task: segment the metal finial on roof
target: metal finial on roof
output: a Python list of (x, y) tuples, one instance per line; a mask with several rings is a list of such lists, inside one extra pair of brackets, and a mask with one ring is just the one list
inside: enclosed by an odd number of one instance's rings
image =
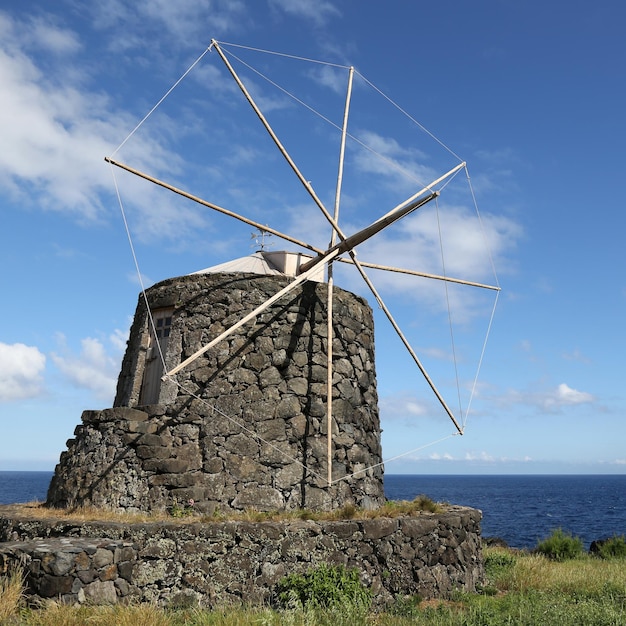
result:
[(273, 235), (272, 234), (259, 228), (259, 231), (255, 231), (251, 233), (251, 237), (254, 241), (254, 244), (250, 246), (255, 248), (255, 251), (263, 251), (274, 245), (265, 240)]

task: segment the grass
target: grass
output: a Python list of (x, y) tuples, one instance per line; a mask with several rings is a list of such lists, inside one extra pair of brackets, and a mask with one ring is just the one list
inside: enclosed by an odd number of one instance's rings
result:
[(552, 560), (541, 554), (492, 547), (483, 549), (488, 580), (487, 585), (477, 594), (460, 593), (451, 601), (422, 601), (418, 598), (400, 598), (384, 612), (365, 612), (354, 606), (311, 607), (280, 611), (264, 608), (233, 607), (210, 611), (195, 608), (168, 610), (149, 605), (102, 607), (71, 607), (53, 604), (41, 609), (26, 608), (22, 595), (22, 580), (16, 576), (0, 579), (0, 624), (20, 626), (70, 626), (86, 624), (98, 626), (323, 626), (528, 626), (557, 624), (561, 626), (623, 626), (626, 622), (626, 562), (622, 559), (606, 560), (584, 554), (575, 559), (561, 562)]
[(0, 577), (0, 624), (5, 624), (6, 621), (16, 615), (18, 612), (23, 600), (24, 581), (21, 572), (13, 570), (7, 575)]
[[(93, 507), (78, 507), (70, 509), (49, 508), (39, 502), (12, 505), (8, 508), (12, 516), (48, 520), (55, 520), (81, 522), (118, 522), (130, 524), (135, 523), (166, 522), (185, 524), (200, 522), (241, 521), (250, 522), (307, 520), (320, 521), (332, 521), (352, 519), (370, 519), (384, 517), (410, 516), (425, 512), (432, 513), (440, 513), (446, 510), (448, 505), (434, 502), (426, 496), (421, 495), (410, 501), (388, 501), (379, 508), (370, 510), (361, 509), (351, 504), (347, 504), (340, 508), (332, 511), (313, 511), (306, 509), (295, 509), (291, 511), (276, 511), (266, 512), (250, 509), (240, 512), (224, 512), (216, 511), (212, 516), (192, 511), (188, 508), (174, 507), (174, 514), (166, 512), (142, 513), (120, 512)], [(178, 512), (184, 509), (184, 515)]]

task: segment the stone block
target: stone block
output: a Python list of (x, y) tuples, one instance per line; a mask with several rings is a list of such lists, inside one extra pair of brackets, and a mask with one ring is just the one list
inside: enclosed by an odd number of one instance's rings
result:
[(98, 578), (102, 581), (108, 581), (112, 580), (113, 581), (117, 579), (118, 575), (118, 569), (116, 564), (111, 564), (100, 569), (98, 573)]
[(48, 574), (44, 574), (44, 575), (34, 580), (31, 579), (31, 584), (36, 594), (44, 598), (52, 598), (71, 593), (71, 591), (74, 580), (73, 576), (56, 576)]
[(114, 582), (110, 580), (104, 581), (97, 580), (85, 586), (83, 590), (86, 600), (91, 603), (100, 605), (117, 603), (117, 595)]
[(254, 485), (247, 488), (243, 491), (239, 493), (233, 501), (232, 506), (237, 509), (256, 508), (262, 511), (269, 511), (282, 509), (284, 505), (283, 495), (277, 490), (271, 487), (260, 485)]
[(380, 517), (369, 520), (363, 520), (361, 524), (363, 531), (363, 539), (380, 539), (389, 536), (398, 530), (398, 520), (393, 518)]
[(114, 554), (110, 550), (101, 548), (97, 548), (96, 552), (92, 557), (92, 562), (93, 566), (97, 569), (104, 567), (113, 563), (114, 558)]

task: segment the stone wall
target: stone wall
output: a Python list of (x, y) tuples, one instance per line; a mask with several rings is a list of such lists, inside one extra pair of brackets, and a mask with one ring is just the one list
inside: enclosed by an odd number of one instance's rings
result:
[[(304, 508), (329, 510), (350, 503), (368, 509), (384, 503), (382, 458), (374, 360), (373, 317), (365, 300), (338, 288), (333, 291), (334, 323), (333, 355), (332, 484), (327, 483), (327, 359), (326, 284), (306, 282), (161, 385), (159, 376), (147, 376), (147, 369), (155, 364), (156, 344), (151, 334), (145, 301), (140, 297), (118, 383), (115, 407), (101, 411), (85, 411), (67, 450), (63, 452), (48, 494), (48, 505), (59, 507), (90, 505), (115, 509), (162, 510), (192, 498), (200, 511), (254, 508), (261, 510)], [(290, 282), (287, 277), (244, 274), (201, 274), (165, 280), (146, 291), (151, 312), (165, 311), (171, 326), (161, 341), (167, 370), (180, 363)], [(148, 378), (161, 386), (152, 392), (158, 403), (141, 406)]]
[(357, 568), (364, 584), (372, 588), (377, 605), (384, 605), (398, 595), (417, 594), (424, 598), (448, 598), (454, 590), (474, 591), (484, 576), (480, 539), (480, 511), (463, 507), (451, 506), (441, 514), (421, 513), (409, 517), (364, 519), (336, 521), (242, 522), (120, 524), (22, 520), (0, 514), (0, 574), (19, 562), (25, 566), (31, 593), (43, 597), (58, 597), (67, 602), (115, 602), (123, 600), (155, 601), (165, 605), (191, 603), (210, 606), (243, 601), (255, 604), (270, 602), (277, 582), (287, 574), (305, 571), (322, 563), (339, 564)]

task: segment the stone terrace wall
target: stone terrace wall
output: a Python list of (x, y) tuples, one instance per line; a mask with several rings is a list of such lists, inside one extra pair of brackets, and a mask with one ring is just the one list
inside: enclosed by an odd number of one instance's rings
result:
[(58, 597), (67, 602), (115, 602), (124, 600), (155, 601), (165, 605), (195, 603), (205, 606), (215, 606), (229, 601), (259, 603), (271, 601), (276, 582), (289, 573), (302, 572), (321, 563), (341, 564), (358, 568), (362, 581), (373, 589), (377, 604), (383, 605), (399, 594), (419, 594), (424, 598), (447, 598), (455, 590), (474, 591), (484, 576), (480, 539), (480, 510), (452, 506), (442, 514), (423, 513), (409, 517), (336, 521), (242, 522), (120, 524), (22, 520), (0, 515), (0, 574), (16, 563), (25, 564), (31, 593), (43, 597)]
[[(159, 389), (158, 404), (140, 406), (144, 370), (154, 355), (148, 357), (150, 336), (145, 300), (140, 298), (119, 380), (115, 408), (85, 412), (57, 467), (48, 495), (48, 505), (62, 507), (89, 505), (117, 509), (160, 510), (193, 499), (201, 511), (253, 508), (261, 510), (304, 508), (329, 510), (351, 503), (363, 508), (374, 508), (384, 502), (382, 458), (374, 360), (373, 317), (365, 300), (340, 289), (334, 289), (332, 474), (334, 485), (327, 486), (327, 426), (326, 415), (327, 343), (326, 308), (327, 284), (306, 282), (176, 375), (176, 381), (166, 380)], [(173, 321), (164, 354), (168, 369), (178, 364), (290, 282), (286, 277), (239, 274), (204, 274), (169, 279), (147, 290), (151, 310), (167, 310)]]

